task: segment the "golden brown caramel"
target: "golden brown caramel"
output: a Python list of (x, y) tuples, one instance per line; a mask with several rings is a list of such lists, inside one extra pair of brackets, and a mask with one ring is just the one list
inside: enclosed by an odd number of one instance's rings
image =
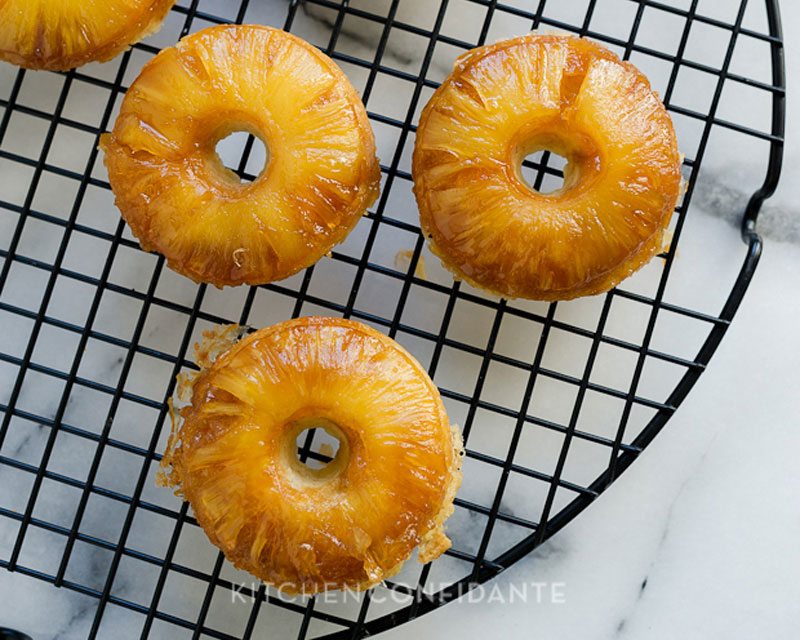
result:
[[(274, 28), (251, 25), (229, 25), (205, 29), (162, 51), (144, 67), (126, 95), (112, 133), (100, 140), (117, 205), (144, 249), (163, 253), (170, 267), (196, 281), (218, 285), (258, 284), (284, 278), (316, 262), (347, 235), (377, 196), (380, 176), (374, 141), (363, 104), (342, 71), (329, 58), (301, 39)], [(270, 152), (267, 166), (251, 184), (244, 183), (223, 165), (215, 151), (216, 142), (238, 129), (260, 136)]]
[[(290, 593), (310, 593), (337, 588), (367, 589), (395, 573), (418, 545), (420, 562), (429, 562), (451, 546), (444, 532), (444, 521), (453, 511), (453, 497), (460, 483), (461, 436), (450, 425), (436, 387), (413, 357), (390, 338), (360, 323), (342, 319), (309, 317), (285, 322), (256, 332), (227, 349), (203, 370), (193, 382), (191, 402), (179, 412), (163, 463), (169, 470), (167, 478), (191, 504), (200, 525), (233, 564)], [(300, 431), (320, 426), (340, 440), (339, 451), (327, 466), (315, 471), (298, 460), (296, 439)], [(199, 354), (214, 353), (221, 345), (216, 340), (198, 349)]]
[(0, 0), (0, 59), (23, 67), (35, 69), (66, 70), (94, 61), (107, 61), (131, 45), (157, 30), (175, 0)]
[[(433, 250), (456, 277), (502, 296), (549, 300), (568, 299), (607, 291), (649, 261), (662, 248), (662, 237), (680, 193), (680, 158), (671, 119), (642, 72), (598, 44), (576, 37), (533, 34), (472, 50), (457, 60), (454, 70), (429, 101), (420, 118), (413, 160), (414, 189), (420, 211), (422, 227)], [(524, 156), (539, 150), (550, 150), (567, 158), (563, 187), (551, 193), (540, 193), (527, 184), (520, 173)]]

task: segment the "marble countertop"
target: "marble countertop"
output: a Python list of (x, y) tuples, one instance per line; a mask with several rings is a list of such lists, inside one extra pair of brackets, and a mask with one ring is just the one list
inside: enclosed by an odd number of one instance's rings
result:
[[(791, 114), (800, 94), (792, 81), (800, 64), (800, 3), (783, 1), (790, 86), (787, 151), (782, 186), (764, 208), (758, 223), (766, 245), (754, 280), (731, 327), (706, 372), (666, 428), (618, 481), (560, 533), (475, 593), (382, 636), (387, 638), (520, 637), (611, 639), (743, 639), (794, 640), (800, 636), (800, 580), (800, 514), (797, 497), (800, 486), (800, 412), (797, 407), (800, 297), (800, 120)], [(745, 252), (736, 228), (745, 198), (763, 178), (764, 154), (745, 152), (738, 139), (723, 132), (710, 146), (691, 209), (691, 229), (682, 237), (676, 269), (684, 276), (675, 300), (716, 313), (727, 289), (711, 293), (698, 273), (734, 277)], [(76, 640), (87, 637), (97, 600), (15, 573), (0, 571), (0, 626), (16, 627), (38, 640)], [(323, 47), (330, 32), (329, 14), (316, 6), (299, 10), (295, 31)], [(419, 42), (409, 37), (389, 40), (386, 65), (415, 72), (422, 57)], [(719, 117), (764, 126), (763, 105), (746, 103), (749, 95), (727, 95)], [(483, 20), (467, 3), (456, 3), (459, 11), (444, 21), (451, 38), (474, 40)], [(675, 101), (700, 110), (709, 93), (708, 77), (697, 76), (676, 87)], [(20, 509), (19, 497), (30, 484), (0, 465), (0, 507)], [(348, 26), (336, 48), (353, 56), (368, 55), (375, 33)], [(104, 563), (96, 557), (79, 555), (71, 569), (78, 581), (102, 587)], [(140, 637), (124, 612), (113, 609), (106, 616), (100, 638)], [(26, 175), (4, 164), (0, 168), (0, 198), (13, 201), (26, 187)], [(156, 349), (180, 339), (168, 316), (156, 316), (145, 337)], [(280, 25), (286, 9), (284, 0), (255, 3), (246, 19)], [(762, 78), (769, 70), (761, 52), (745, 50), (734, 63), (736, 73)], [(636, 2), (600, 0), (607, 8), (600, 29), (614, 33)], [(108, 210), (111, 201), (92, 191), (84, 222), (113, 233), (116, 223), (92, 212)], [(667, 23), (642, 24), (642, 39), (651, 47), (670, 47), (675, 35)], [(46, 434), (7, 442), (0, 453), (32, 460)], [(26, 544), (26, 559), (46, 566), (61, 553), (44, 538)], [(394, 117), (395, 88), (376, 85), (367, 108)], [(119, 375), (118, 353), (89, 354), (89, 366), (101, 376)], [(73, 403), (70, 420), (92, 422), (102, 412), (89, 394)], [(38, 412), (54, 412), (58, 389), (45, 383), (33, 390)], [(167, 295), (190, 306), (195, 289), (166, 273)], [(137, 392), (163, 389), (162, 370), (136, 371)], [(113, 539), (121, 512), (96, 513), (96, 535)], [(40, 278), (18, 281), (1, 300), (23, 304), (26, 293), (41, 286)], [(691, 43), (694, 59), (713, 60), (720, 45), (711, 35)], [(45, 516), (68, 526), (73, 511), (53, 493)], [(387, 164), (396, 143), (396, 134), (376, 125), (379, 154)], [(499, 15), (488, 39), (524, 32), (519, 22)], [(446, 75), (455, 52), (443, 51), (434, 56), (428, 76), (438, 80)], [(427, 0), (401, 0), (403, 21), (431, 13)], [(78, 447), (61, 452), (65, 473), (85, 466), (86, 450)], [(52, 108), (53, 88), (45, 81), (31, 81), (31, 98)], [(16, 531), (0, 516), (0, 558), (6, 558)], [(139, 271), (153, 268), (131, 259), (119, 277), (136, 289)], [(175, 607), (196, 607), (202, 593), (176, 587)], [(70, 258), (77, 269), (91, 273), (93, 247), (89, 244)], [(35, 123), (24, 121), (13, 130), (21, 149), (38, 133)], [(4, 316), (0, 351), (25, 334)], [(51, 183), (35, 206), (43, 210), (63, 196), (58, 182)], [(158, 547), (172, 530), (155, 527), (142, 533), (144, 543)], [(70, 317), (78, 317), (86, 302), (79, 297), (56, 301)], [(114, 490), (129, 491), (124, 476), (135, 472), (121, 458), (112, 470), (121, 478)], [(126, 308), (112, 308), (102, 320), (120, 326), (130, 322)], [(381, 289), (368, 290), (365, 306), (383, 314)], [(372, 256), (391, 265), (399, 245), (388, 243)], [(724, 21), (725, 1), (704, 0), (699, 5)], [(0, 65), (0, 98), (15, 75), (9, 65)], [(138, 575), (125, 575), (125, 597), (137, 598)], [(13, 380), (0, 368), (0, 401), (4, 403)], [(203, 0), (201, 9), (225, 12), (228, 0)], [(276, 321), (288, 311), (267, 306), (259, 317)], [(510, 603), (512, 586), (528, 585), (528, 596)], [(583, 2), (568, 0), (552, 11), (582, 11)], [(88, 95), (67, 106), (68, 113), (85, 113)], [(25, 249), (46, 252), (50, 239), (43, 235)], [(12, 231), (15, 220), (0, 216), (0, 238)], [(175, 39), (166, 28), (152, 40), (161, 47)], [(210, 292), (211, 303), (218, 311), (232, 300)], [(459, 371), (457, 362), (443, 372), (457, 388)], [(453, 525), (456, 541), (471, 535), (463, 523)], [(691, 126), (678, 122), (679, 139), (691, 138)], [(380, 0), (353, 0), (353, 7), (384, 5)], [(176, 632), (155, 629), (151, 637), (179, 638)], [(662, 70), (642, 63), (656, 85)], [(429, 277), (446, 279), (428, 259)], [(259, 637), (284, 637), (265, 625)], [(583, 307), (577, 302), (572, 320), (579, 323)], [(180, 504), (169, 496), (158, 499), (176, 509)], [(346, 66), (357, 86), (364, 76)], [(635, 330), (624, 321), (618, 329), (623, 335)], [(133, 62), (128, 81), (145, 58)], [(196, 545), (206, 553), (207, 543), (198, 537)], [(328, 295), (339, 295), (333, 280)], [(364, 243), (356, 230), (352, 243)], [(512, 0), (514, 7), (535, 4)], [(58, 160), (72, 162), (69, 151)], [(79, 152), (79, 172), (86, 160)]]

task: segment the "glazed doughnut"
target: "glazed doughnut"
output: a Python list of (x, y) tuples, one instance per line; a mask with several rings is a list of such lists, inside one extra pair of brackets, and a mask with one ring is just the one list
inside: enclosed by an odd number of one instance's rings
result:
[[(649, 261), (662, 247), (662, 239), (681, 190), (681, 160), (671, 119), (643, 73), (598, 44), (577, 37), (533, 34), (472, 50), (458, 60), (452, 73), (430, 99), (420, 118), (413, 159), (414, 190), (420, 211), (421, 225), (431, 247), (456, 277), (500, 296), (558, 301), (607, 291)], [(550, 150), (566, 158), (563, 187), (551, 193), (540, 193), (527, 184), (521, 174), (521, 163), (530, 152)]]
[[(317, 261), (346, 236), (378, 194), (380, 175), (373, 136), (362, 101), (341, 70), (327, 56), (297, 37), (273, 28), (254, 25), (226, 25), (205, 29), (162, 51), (145, 66), (127, 93), (113, 131), (100, 140), (117, 205), (143, 249), (164, 254), (171, 268), (196, 281), (217, 285), (259, 284), (285, 278)], [(245, 183), (223, 165), (215, 150), (216, 143), (237, 129), (249, 132), (263, 140), (270, 154), (266, 167), (252, 183)]]
[[(436, 387), (413, 357), (390, 338), (360, 323), (342, 319), (309, 317), (289, 321), (258, 331), (229, 347), (206, 346), (199, 349), (201, 372), (191, 384), (191, 401), (173, 421), (173, 433), (162, 463), (168, 471), (165, 481), (190, 502), (200, 526), (234, 565), (287, 592), (308, 594), (335, 588), (365, 589), (396, 573), (417, 545), (421, 562), (433, 560), (451, 546), (442, 526), (453, 510), (453, 498), (461, 480), (461, 438), (450, 424)], [(296, 439), (304, 429), (320, 427), (341, 442), (333, 460), (321, 469), (313, 469), (298, 460)], [(224, 351), (211, 363), (214, 350)]]
[(0, 59), (30, 69), (67, 70), (94, 61), (106, 61), (158, 29), (175, 0), (2, 0), (0, 4)]

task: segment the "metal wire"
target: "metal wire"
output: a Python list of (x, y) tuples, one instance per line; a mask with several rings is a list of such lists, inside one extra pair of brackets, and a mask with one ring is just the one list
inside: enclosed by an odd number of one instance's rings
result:
[[(8, 557), (0, 555), (0, 566), (97, 599), (89, 638), (98, 637), (109, 605), (141, 615), (141, 638), (150, 636), (156, 623), (192, 630), (192, 637), (251, 638), (261, 620), (278, 610), (296, 618), (297, 638), (317, 637), (316, 624), (327, 637), (359, 638), (408, 621), (431, 610), (496, 575), (557, 532), (608, 487), (653, 439), (693, 387), (726, 332), (756, 268), (762, 245), (754, 226), (761, 203), (774, 191), (780, 173), (784, 134), (785, 86), (781, 24), (776, 0), (766, 0), (767, 30), (743, 27), (749, 2), (742, 0), (732, 22), (705, 15), (700, 0), (688, 0), (683, 8), (652, 0), (628, 0), (636, 10), (626, 39), (593, 29), (593, 18), (604, 9), (602, 0), (586, 0), (583, 20), (572, 23), (553, 17), (546, 0), (531, 1), (529, 9), (492, 0), (460, 0), (486, 11), (475, 42), (449, 36), (443, 30), (448, 9), (459, 0), (441, 0), (429, 29), (399, 19), (402, 0), (393, 0), (365, 9), (346, 0), (291, 0), (282, 28), (291, 31), (300, 12), (326, 11), (331, 17), (329, 41), (321, 48), (341, 64), (367, 73), (361, 93), (373, 124), (394, 130), (398, 138), (384, 171), (381, 197), (366, 217), (364, 239), (356, 256), (336, 249), (331, 259), (354, 273), (344, 301), (312, 293), (315, 267), (308, 268), (293, 284), (285, 282), (248, 289), (238, 312), (207, 309), (207, 286), (197, 285), (190, 300), (176, 300), (159, 292), (166, 265), (158, 256), (144, 290), (114, 283), (115, 262), (123, 251), (140, 251), (119, 220), (113, 232), (80, 217), (89, 189), (109, 190), (108, 182), (96, 176), (98, 135), (109, 128), (134, 55), (154, 55), (159, 48), (141, 42), (120, 57), (113, 80), (83, 69), (66, 72), (52, 110), (21, 103), (21, 96), (32, 72), (18, 70), (7, 98), (0, 98), (0, 159), (32, 170), (23, 203), (14, 203), (0, 191), (0, 209), (17, 216), (0, 271), (0, 314), (30, 322), (30, 334), (20, 355), (0, 350), (0, 362), (15, 369), (13, 385), (0, 407), (0, 466), (32, 477), (30, 492), (21, 510), (0, 503), (0, 518), (19, 524)], [(259, 295), (290, 300), (292, 318), (310, 307), (368, 322), (396, 337), (415, 339), (429, 346), (428, 370), (436, 382), (445, 352), (452, 351), (479, 360), (475, 382), (469, 392), (439, 384), (445, 401), (462, 407), (467, 461), (497, 472), (497, 483), (483, 501), (459, 495), (456, 508), (479, 519), (471, 549), (453, 546), (446, 558), (460, 566), (459, 576), (430, 594), (426, 588), (437, 560), (408, 583), (388, 582), (380, 587), (408, 597), (405, 604), (371, 616), (372, 596), (367, 592), (356, 610), (320, 608), (316, 599), (286, 600), (264, 586), (241, 587), (225, 576), (225, 558), (218, 552), (209, 572), (176, 560), (182, 534), (197, 525), (187, 506), (163, 506), (144, 497), (159, 451), (177, 373), (193, 366), (186, 354), (201, 323), (249, 322)], [(672, 245), (660, 258), (664, 266), (652, 296), (622, 288), (606, 293), (593, 329), (559, 317), (558, 303), (532, 307), (481, 295), (458, 283), (444, 284), (417, 276), (425, 242), (416, 223), (391, 215), (390, 197), (411, 178), (403, 166), (405, 149), (414, 134), (417, 109), (437, 82), (429, 77), (437, 46), (466, 50), (486, 42), (498, 15), (525, 20), (530, 28), (553, 27), (593, 38), (621, 50), (623, 57), (644, 56), (671, 65), (664, 101), (670, 111), (702, 126), (696, 153), (685, 159), (689, 187), (677, 211)], [(765, 179), (746, 209), (742, 233), (748, 248), (740, 272), (718, 315), (667, 302), (664, 295), (710, 136), (716, 128), (733, 131), (769, 145)], [(767, 131), (717, 116), (725, 85), (733, 82), (768, 94), (773, 114)], [(658, 317), (669, 313), (703, 329), (705, 337), (693, 358), (652, 347)], [(217, 591), (235, 589), (253, 599), (242, 632), (233, 634), (215, 629), (209, 615)], [(744, 38), (764, 43), (770, 49), (772, 76), (769, 82), (730, 72), (736, 45)], [(673, 103), (676, 81), (684, 68), (714, 76), (714, 91), (707, 109), (703, 112)], [(138, 602), (115, 593), (114, 585), (123, 559), (153, 567), (157, 574), (148, 603)], [(675, 53), (660, 51), (636, 42), (643, 20), (648, 13), (677, 18), (683, 26)], [(15, 113), (48, 123), (41, 150), (35, 159), (3, 146)], [(684, 57), (695, 24), (726, 31), (729, 43), (718, 67)], [(194, 0), (172, 10), (182, 21), (181, 36), (210, 24), (247, 21), (249, 1), (238, 0), (231, 15), (217, 15)], [(135, 518), (143, 512), (172, 522), (166, 546), (161, 554), (146, 553), (128, 544)], [(3, 446), (15, 418), (31, 422), (48, 432), (39, 461), (31, 464)], [(78, 131), (95, 138), (82, 170), (60, 166), (48, 157), (59, 130)], [(93, 452), (85, 477), (78, 478), (51, 468), (61, 433), (89, 442)], [(177, 574), (205, 584), (195, 617), (177, 615), (162, 608), (169, 580)], [(588, 354), (579, 373), (545, 365), (547, 346), (554, 332), (563, 332), (570, 339), (588, 341)], [(123, 508), (119, 537), (112, 541), (85, 532), (82, 527), (91, 500), (100, 497)], [(96, 328), (104, 297), (112, 294), (139, 305), (130, 336), (122, 337)], [(37, 505), (46, 482), (73, 488), (80, 494), (68, 524), (37, 517)], [(64, 540), (58, 566), (48, 572), (24, 563), (23, 548), (32, 530), (46, 531)], [(65, 219), (34, 206), (41, 181), (49, 175), (76, 182), (76, 194)], [(92, 296), (81, 323), (48, 313), (58, 284), (65, 279), (88, 288)], [(533, 430), (562, 438), (553, 469), (543, 469), (517, 459), (520, 440)], [(134, 444), (111, 434), (121, 408), (130, 403), (156, 414), (148, 442)], [(587, 393), (621, 402), (619, 418), (610, 435), (579, 427)], [(629, 354), (636, 359), (626, 390), (593, 379), (596, 362), (603, 348)], [(581, 482), (565, 473), (568, 454), (579, 443), (600, 447), (609, 463), (591, 483)], [(35, 356), (42, 332), (53, 328), (78, 337), (74, 357), (66, 368), (42, 362)], [(575, 392), (568, 418), (560, 422), (531, 408), (537, 388), (546, 382), (563, 384)], [(96, 482), (106, 452), (114, 451), (134, 461), (139, 471), (130, 491), (112, 490)], [(411, 234), (413, 247), (407, 269), (387, 266), (374, 259), (376, 243), (386, 228)], [(514, 424), (505, 455), (472, 446), (471, 436), (483, 413)], [(110, 398), (101, 429), (67, 421), (70, 400), (79, 389)], [(165, 310), (186, 320), (170, 351), (142, 344), (149, 314)], [(71, 239), (77, 234), (105, 243), (108, 251), (98, 274), (64, 265)], [(640, 337), (625, 339), (606, 333), (611, 312), (621, 300), (647, 309), (646, 327)], [(68, 577), (78, 543), (108, 552), (111, 556), (99, 585)], [(108, 93), (97, 124), (68, 117), (65, 107), (77, 84), (95, 87)], [(458, 306), (466, 303), (493, 315), (484, 345), (451, 335)], [(169, 385), (158, 398), (130, 388), (131, 371), (142, 356), (169, 368)], [(44, 275), (41, 300), (31, 308), (6, 299), (3, 292), (19, 266)], [(96, 343), (121, 350), (117, 383), (81, 374), (86, 351)], [(410, 84), (410, 97), (403, 117), (374, 110), (371, 99), (379, 81), (389, 78)], [(348, 17), (374, 24), (380, 29), (369, 59), (338, 49)], [(417, 74), (392, 67), (389, 40), (398, 31), (427, 41)], [(497, 346), (505, 322), (521, 322), (539, 333), (531, 359), (501, 353)], [(664, 363), (683, 372), (665, 399), (653, 399), (639, 391), (643, 372), (648, 362)], [(21, 400), (27, 378), (36, 374), (61, 384), (53, 414), (28, 408)], [(31, 221), (52, 226), (61, 235), (52, 261), (26, 255), (21, 242)], [(504, 366), (524, 377), (524, 387), (516, 405), (484, 398), (495, 366)], [(373, 276), (400, 288), (392, 312), (376, 312), (359, 307), (359, 294)], [(438, 329), (420, 327), (403, 314), (418, 291), (441, 297), (442, 313)], [(503, 502), (509, 484), (520, 477), (544, 487), (541, 502), (518, 514)], [(548, 176), (561, 176), (546, 151), (537, 162), (526, 162), (538, 190)], [(501, 524), (521, 533), (510, 546), (492, 552), (493, 535)], [(299, 448), (301, 459), (326, 458), (314, 449), (313, 429)], [(236, 171), (245, 179), (254, 139), (246, 141)], [(651, 413), (644, 425), (630, 434), (631, 415), (637, 408)]]

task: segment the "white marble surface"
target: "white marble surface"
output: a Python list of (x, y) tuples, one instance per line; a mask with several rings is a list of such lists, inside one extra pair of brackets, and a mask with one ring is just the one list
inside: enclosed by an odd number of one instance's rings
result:
[[(747, 638), (792, 639), (800, 636), (796, 603), (800, 600), (797, 493), (800, 483), (796, 454), (800, 440), (796, 395), (800, 380), (793, 356), (800, 351), (795, 319), (800, 311), (800, 214), (797, 175), (800, 127), (791, 117), (786, 167), (781, 191), (766, 206), (759, 224), (767, 246), (750, 292), (711, 366), (668, 427), (615, 485), (562, 532), (489, 585), (506, 595), (512, 584), (546, 583), (541, 602), (456, 602), (385, 637), (479, 637), (660, 638)], [(735, 224), (747, 194), (763, 177), (764, 146), (749, 148), (740, 135), (719, 131), (712, 140), (667, 293), (668, 300), (716, 314), (745, 254)], [(85, 639), (94, 614), (94, 599), (4, 570), (0, 575), (0, 624), (22, 629), (38, 639)], [(96, 484), (123, 493), (130, 492), (140, 471), (139, 458), (107, 449)], [(47, 428), (14, 423), (0, 454), (36, 465), (48, 433)], [(59, 436), (50, 469), (78, 478), (85, 477), (94, 448), (90, 441)], [(174, 353), (184, 331), (181, 318), (155, 307), (148, 316), (141, 343)], [(76, 387), (64, 421), (98, 432), (106, 415), (108, 398)], [(126, 512), (124, 505), (107, 501), (89, 505), (81, 531), (114, 542)], [(23, 549), (22, 563), (52, 573), (61, 556), (63, 540), (33, 528)], [(125, 405), (117, 417), (111, 436), (145, 448), (154, 423), (152, 412)], [(161, 607), (178, 615), (195, 616), (206, 589), (203, 583), (176, 580), (167, 583)], [(155, 555), (163, 553), (173, 522), (137, 516), (128, 546)], [(140, 309), (120, 296), (104, 300), (96, 326), (128, 339)], [(112, 593), (147, 605), (152, 587), (153, 569), (123, 562)], [(73, 518), (76, 492), (45, 485), (34, 515), (68, 527)], [(102, 589), (109, 557), (78, 545), (66, 577)], [(81, 375), (115, 384), (125, 352), (98, 346), (84, 354)], [(110, 281), (143, 290), (155, 260), (127, 249), (118, 259)], [(767, 105), (757, 101), (742, 109), (748, 91), (728, 88), (719, 117), (764, 128)], [(474, 360), (455, 353), (441, 361), (436, 382), (469, 395), (474, 385)], [(63, 369), (71, 364), (76, 337), (45, 330), (33, 360)], [(586, 346), (572, 336), (555, 337), (545, 365), (579, 377)], [(38, 375), (24, 390), (19, 405), (44, 416), (54, 415), (61, 385)], [(484, 17), (472, 4), (453, 2), (442, 31), (452, 37), (474, 41)], [(369, 110), (404, 119), (409, 88), (380, 79), (368, 102)], [(150, 362), (133, 367), (126, 388), (160, 400), (171, 368)], [(345, 302), (349, 272), (327, 259), (316, 272), (309, 292)], [(657, 348), (690, 357), (697, 340), (692, 327), (663, 319), (656, 334)], [(29, 223), (19, 253), (47, 261), (52, 258), (61, 236), (44, 223)], [(385, 65), (418, 72), (425, 42), (403, 34), (390, 39)], [(480, 346), (492, 317), (457, 306), (450, 337)], [(0, 507), (23, 511), (31, 477), (0, 465)], [(57, 291), (48, 313), (79, 324), (93, 292), (74, 287)], [(197, 531), (182, 537), (175, 561), (210, 572), (216, 554)], [(369, 59), (379, 33), (367, 23), (348, 24), (336, 50)], [(483, 398), (511, 407), (520, 395), (520, 377), (506, 370), (491, 370)], [(99, 190), (88, 193), (78, 221), (113, 233), (116, 225), (107, 195)], [(10, 281), (2, 301), (35, 309), (43, 275), (32, 271)], [(67, 266), (96, 276), (106, 250), (84, 237), (69, 247)], [(138, 637), (141, 618), (112, 606), (104, 616), (101, 638)], [(392, 314), (394, 301), (380, 280), (367, 278), (356, 308), (382, 315)], [(709, 94), (709, 77), (688, 77), (677, 84), (674, 103), (702, 111)], [(602, 17), (593, 28), (623, 36), (633, 2), (601, 0)], [(42, 122), (21, 118), (10, 131), (12, 150), (35, 157)], [(287, 297), (257, 298), (249, 322), (257, 326), (283, 319), (292, 311)], [(436, 332), (437, 302), (413, 292), (405, 322)], [(61, 80), (46, 74), (26, 81), (27, 103), (50, 109)], [(327, 43), (326, 11), (299, 12), (294, 31), (324, 47)], [(24, 196), (29, 175), (16, 165), (0, 165), (0, 197), (13, 202)], [(609, 319), (608, 334), (635, 342), (641, 330), (642, 310), (625, 309)], [(569, 392), (545, 381), (546, 398), (536, 415), (558, 421), (572, 407)], [(371, 259), (392, 268), (396, 251), (413, 248), (413, 236), (380, 234)], [(81, 172), (87, 159), (77, 140), (58, 139), (48, 160)], [(800, 8), (784, 1), (791, 78), (800, 61)], [(559, 318), (592, 329), (602, 298), (559, 306)], [(191, 307), (197, 288), (166, 271), (157, 295)], [(676, 46), (671, 22), (645, 21), (640, 32), (641, 42), (655, 48)], [(240, 307), (245, 291), (207, 292), (202, 309), (223, 317)], [(525, 360), (530, 328), (512, 326), (501, 334), (497, 351)], [(598, 365), (600, 382), (624, 388), (631, 363), (613, 353)], [(2, 351), (20, 355), (30, 325), (3, 315)], [(52, 182), (41, 188), (34, 208), (62, 217), (66, 183)], [(484, 503), (491, 499), (494, 478), (475, 465), (461, 495)], [(398, 19), (429, 28), (437, 3), (401, 0)], [(250, 608), (213, 606), (207, 623), (235, 634)], [(521, 455), (540, 468), (550, 462), (560, 443), (543, 436), (522, 446)], [(746, 50), (734, 59), (734, 72), (767, 81), (762, 49)], [(675, 378), (670, 372), (657, 370), (646, 373), (639, 393), (662, 401)], [(490, 451), (497, 433), (509, 427), (486, 414), (469, 443), (478, 450)], [(387, 212), (413, 223), (414, 210), (407, 185), (397, 182)], [(506, 507), (521, 516), (542, 497), (525, 486), (509, 489)], [(255, 4), (246, 19), (280, 25), (285, 8), (280, 0)], [(257, 627), (256, 637), (287, 637), (298, 619), (275, 615)], [(691, 59), (713, 61), (720, 51), (719, 33), (690, 41)], [(592, 479), (603, 460), (586, 451), (568, 465), (570, 477)], [(457, 516), (450, 527), (458, 548), (475, 546), (474, 522)], [(498, 14), (488, 39), (524, 32), (522, 21)], [(379, 152), (385, 165), (391, 161), (397, 132), (376, 124)], [(429, 77), (443, 78), (457, 50), (437, 47)], [(148, 480), (143, 498), (176, 511), (180, 503)], [(550, 3), (549, 16), (569, 20), (582, 14), (583, 2)], [(611, 412), (600, 403), (588, 405), (589, 429), (600, 433)], [(0, 517), (0, 557), (7, 557), (17, 531), (10, 521)], [(651, 292), (659, 272), (651, 268), (625, 285), (631, 291)], [(696, 124), (676, 117), (682, 147), (691, 158)], [(340, 251), (359, 257), (368, 226), (361, 224)], [(91, 94), (66, 109), (71, 118), (97, 112)], [(427, 343), (402, 334), (399, 339), (423, 361), (431, 356)], [(703, 0), (700, 11), (729, 20), (728, 2)], [(635, 56), (658, 88), (666, 68)], [(171, 44), (181, 16), (174, 16), (153, 43)], [(497, 551), (515, 541), (516, 532), (501, 529), (491, 542)], [(0, 401), (5, 403), (13, 378), (9, 368), (0, 368)], [(151, 637), (181, 638), (185, 632), (156, 623)], [(13, 232), (16, 215), (0, 214), (0, 240)], [(4, 97), (14, 72), (0, 65), (0, 97)], [(444, 284), (449, 280), (428, 255), (429, 278)], [(343, 65), (360, 89), (367, 75), (364, 69)], [(351, 5), (380, 11), (384, 1), (354, 0)], [(230, 2), (203, 2), (208, 11), (225, 11)], [(457, 422), (465, 408), (452, 402), (448, 408)], [(128, 81), (146, 58), (133, 58)], [(223, 577), (245, 580), (225, 565)], [(523, 304), (522, 308), (542, 313), (544, 305)], [(564, 600), (546, 595), (554, 584)], [(94, 67), (91, 72), (105, 78), (109, 72)], [(408, 170), (408, 151), (399, 166)], [(307, 303), (304, 314), (320, 311)]]

